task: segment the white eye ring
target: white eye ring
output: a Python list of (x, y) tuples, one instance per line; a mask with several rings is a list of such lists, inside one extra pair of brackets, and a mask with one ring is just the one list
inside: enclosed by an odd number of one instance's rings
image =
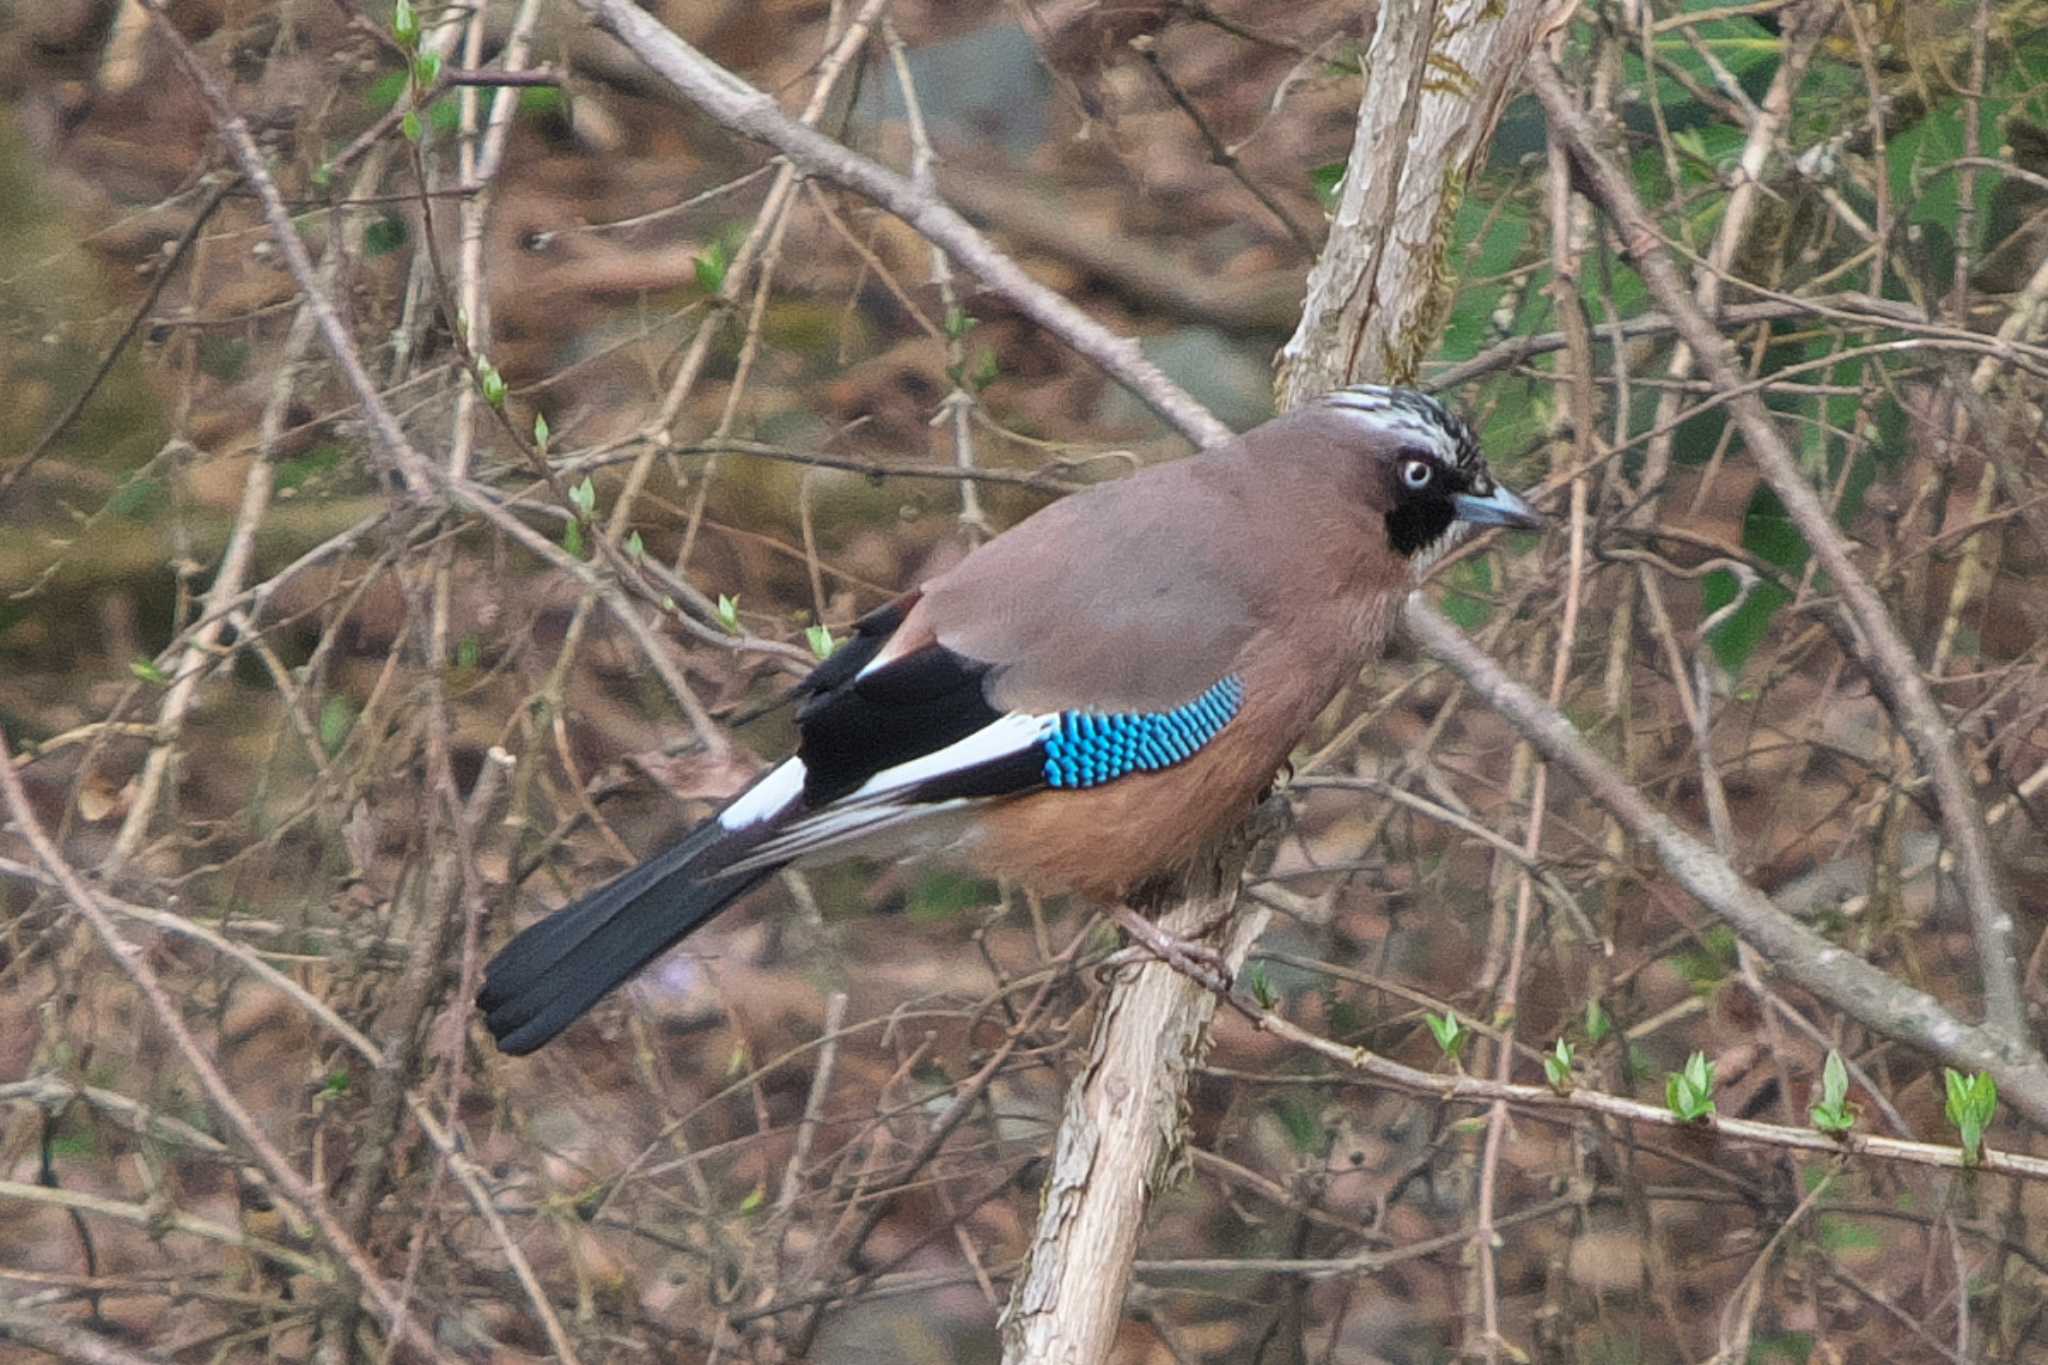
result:
[(1403, 461), (1400, 467), (1400, 475), (1404, 484), (1412, 490), (1420, 490), (1428, 487), (1435, 474), (1434, 466), (1429, 462), (1421, 459), (1409, 459)]

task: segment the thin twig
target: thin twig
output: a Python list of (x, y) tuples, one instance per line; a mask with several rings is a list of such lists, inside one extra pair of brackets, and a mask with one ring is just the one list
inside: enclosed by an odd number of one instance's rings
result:
[(186, 1027), (177, 1005), (146, 958), (130, 953), (105, 911), (45, 834), (23, 787), (4, 737), (0, 735), (0, 798), (16, 828), (61, 887), (73, 908), (87, 920), (111, 960), (145, 997), (155, 1023), (165, 1031), (206, 1095), (242, 1143), (248, 1147), (277, 1190), (316, 1226), (325, 1242), (400, 1334), (426, 1357), (442, 1358), (420, 1324), (407, 1315), (364, 1251), (343, 1229), (321, 1191), (306, 1181), (275, 1146)]
[(1774, 968), (1880, 1033), (1905, 1041), (1961, 1069), (1990, 1071), (1998, 1080), (2000, 1098), (2039, 1123), (2048, 1123), (2048, 1065), (2019, 1052), (1997, 1031), (1958, 1020), (1933, 997), (1882, 972), (1783, 913), (1709, 848), (1658, 810), (1584, 741), (1575, 727), (1504, 672), (1443, 617), (1419, 602), (1411, 602), (1403, 621), (1420, 643), (1461, 677), (1549, 758), (1576, 777), (1635, 837), (1651, 847), (1677, 884), (1766, 954)]
[(1313, 260), (1318, 252), (1318, 244), (1274, 196), (1251, 178), (1240, 161), (1215, 133), (1201, 113), (1165, 68), (1158, 54), (1156, 42), (1148, 35), (1142, 35), (1130, 43), (1173, 103), (1188, 117), (1208, 151), (1211, 162), (1224, 170), (1250, 193), (1284, 229), (1304, 257)]
[[(1959, 879), (1972, 920), (1995, 1051), (2023, 1073), (2048, 1075), (2030, 1039), (2018, 977), (2015, 932), (2009, 892), (1993, 858), (1983, 815), (1954, 746), (1948, 724), (1880, 598), (1849, 553), (1848, 545), (1758, 396), (1745, 393), (1731, 400), (1730, 411), (1748, 449), (1844, 600), (1865, 642), (1869, 667), (1915, 755), (1932, 780), (1948, 836), (1956, 850)], [(1553, 64), (1539, 54), (1530, 66), (1532, 85), (1569, 145), (1583, 181), (1615, 223), (1653, 298), (1679, 323), (1678, 331), (1717, 386), (1734, 390), (1746, 380), (1728, 353), (1727, 344), (1687, 290), (1629, 179), (1611, 162)], [(2035, 1097), (2048, 1107), (2048, 1092)]]
[(109, 345), (91, 376), (36, 443), (0, 476), (0, 505), (4, 505), (10, 489), (40, 461), (77, 419), (115, 367), (131, 341), (151, 315), (165, 287), (176, 274), (218, 208), (240, 186), (240, 178), (230, 177), (216, 185), (201, 204), (164, 259), (156, 267), (149, 288), (117, 338)]
[(1228, 439), (1231, 432), (1169, 380), (1130, 339), (1114, 336), (1056, 291), (1036, 281), (935, 195), (920, 194), (908, 180), (785, 116), (771, 97), (710, 61), (629, 0), (575, 0), (579, 7), (626, 45), (662, 79), (726, 127), (772, 145), (805, 172), (825, 176), (857, 190), (895, 214), (1035, 320), (1122, 383), (1172, 427), (1202, 446)]

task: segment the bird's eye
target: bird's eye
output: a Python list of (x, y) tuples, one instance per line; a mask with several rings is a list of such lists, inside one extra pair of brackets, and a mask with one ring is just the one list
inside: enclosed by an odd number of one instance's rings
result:
[(1429, 461), (1411, 458), (1401, 462), (1399, 470), (1400, 476), (1405, 486), (1412, 490), (1421, 490), (1428, 487), (1435, 475), (1435, 468)]

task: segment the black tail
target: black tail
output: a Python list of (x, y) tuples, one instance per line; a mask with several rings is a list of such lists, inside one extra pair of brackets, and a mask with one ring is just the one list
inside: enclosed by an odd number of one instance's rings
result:
[(488, 964), (477, 1002), (501, 1051), (521, 1056), (542, 1046), (648, 963), (778, 869), (777, 865), (725, 872), (773, 829), (765, 824), (734, 832), (712, 820), (675, 845), (517, 935)]

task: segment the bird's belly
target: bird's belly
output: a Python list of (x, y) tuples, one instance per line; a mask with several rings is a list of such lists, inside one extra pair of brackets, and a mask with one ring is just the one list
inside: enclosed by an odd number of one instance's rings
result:
[(1136, 774), (1084, 791), (1047, 791), (1009, 800), (983, 814), (975, 834), (963, 850), (982, 869), (1048, 892), (1073, 892), (1101, 901), (1120, 899), (1155, 876), (1187, 866), (1218, 836), (1248, 816), (1277, 768), (1278, 760), (1256, 766), (1191, 763), (1160, 772)]

